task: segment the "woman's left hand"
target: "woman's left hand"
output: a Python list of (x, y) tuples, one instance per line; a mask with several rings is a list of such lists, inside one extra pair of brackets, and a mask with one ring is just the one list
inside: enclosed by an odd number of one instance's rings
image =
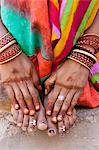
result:
[(87, 80), (88, 80), (89, 70), (80, 64), (74, 61), (68, 59), (57, 71), (57, 72), (47, 79), (45, 83), (45, 91), (47, 95), (48, 93), (48, 102), (46, 110), (46, 114), (48, 115), (52, 115), (52, 121), (56, 123), (57, 121), (61, 121), (64, 117), (66, 113), (69, 115), (71, 115), (74, 107), (77, 103), (77, 101), (82, 93)]

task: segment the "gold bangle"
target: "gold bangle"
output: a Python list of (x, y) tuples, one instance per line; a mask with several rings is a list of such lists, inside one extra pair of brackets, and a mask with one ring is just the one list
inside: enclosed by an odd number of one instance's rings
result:
[(81, 37), (88, 36), (97, 36), (99, 39), (99, 35), (93, 33), (87, 34), (88, 33), (85, 34)]
[(12, 41), (0, 49), (0, 53), (4, 51), (4, 50), (8, 48), (12, 45), (16, 43), (16, 40), (14, 40)]
[(8, 62), (12, 60), (18, 56), (23, 52), (21, 51), (14, 56), (9, 59), (6, 60), (2, 62), (0, 62), (0, 66), (1, 65)]
[(97, 61), (96, 57), (93, 55), (85, 51), (80, 50), (78, 49), (74, 49), (73, 52), (77, 52), (82, 54), (86, 54), (85, 55), (90, 57), (96, 61)]
[(76, 59), (69, 56), (66, 58), (68, 58), (76, 62), (77, 62), (85, 67), (90, 71), (91, 69), (86, 65), (78, 60), (76, 60)]

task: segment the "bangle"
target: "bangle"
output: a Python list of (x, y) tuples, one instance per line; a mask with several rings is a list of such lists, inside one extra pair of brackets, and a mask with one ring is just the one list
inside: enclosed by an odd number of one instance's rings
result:
[(99, 38), (99, 35), (97, 34), (91, 33), (89, 34), (87, 33), (83, 35), (83, 37), (88, 36), (95, 36)]
[(20, 49), (20, 48), (17, 44), (13, 44), (13, 45), (1, 53), (0, 54), (0, 65), (1, 65), (10, 61), (20, 55), (22, 52)]
[(17, 41), (13, 40), (6, 45), (0, 49), (0, 53), (7, 49), (8, 48), (12, 45), (16, 43), (16, 42)]
[(72, 48), (74, 49), (78, 49), (83, 51), (87, 51), (89, 53), (95, 56), (95, 49), (89, 45), (84, 45), (86, 44), (80, 45), (82, 44), (77, 44)]
[(99, 50), (99, 36), (95, 34), (86, 34), (84, 35), (78, 39), (77, 43), (75, 44), (80, 45), (86, 44), (84, 45), (89, 45), (95, 49), (95, 53), (97, 53)]
[(85, 67), (90, 71), (91, 70), (87, 65), (76, 59), (69, 56), (68, 57), (68, 58), (76, 62), (77, 62)]
[[(69, 59), (73, 59), (76, 60), (77, 62), (80, 62), (80, 64), (81, 64), (84, 66), (88, 69), (90, 68), (91, 69), (94, 63), (93, 59), (90, 58), (89, 56), (86, 56), (85, 54), (82, 54), (78, 52), (75, 52), (73, 51), (70, 56), (68, 56)], [(87, 67), (86, 66), (87, 66)]]
[[(5, 34), (1, 39), (0, 37), (0, 53), (6, 49), (7, 48), (11, 46), (11, 43), (12, 45), (17, 41), (15, 41), (13, 36), (9, 33)], [(13, 41), (14, 42), (12, 42), (12, 41)]]
[(93, 55), (85, 51), (80, 50), (78, 49), (74, 49), (73, 52), (77, 52), (85, 55), (93, 59), (95, 63), (97, 61), (96, 57)]

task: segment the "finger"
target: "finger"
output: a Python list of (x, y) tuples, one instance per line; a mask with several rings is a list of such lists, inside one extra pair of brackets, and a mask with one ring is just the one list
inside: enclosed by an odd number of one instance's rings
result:
[(70, 90), (72, 91), (69, 91), (66, 97), (66, 99), (65, 99), (59, 114), (58, 117), (58, 121), (60, 121), (64, 118), (65, 114), (67, 111), (69, 107), (75, 92), (75, 90)]
[(19, 105), (16, 99), (15, 98), (14, 92), (11, 86), (6, 86), (6, 89), (9, 97), (14, 108), (17, 110), (19, 109)]
[(24, 115), (23, 123), (22, 128), (23, 131), (26, 131), (29, 125), (29, 115)]
[(74, 96), (72, 100), (69, 108), (67, 112), (68, 115), (71, 115), (75, 106), (76, 106), (77, 102), (79, 98), (82, 93), (81, 89), (80, 91), (77, 91)]
[(22, 81), (18, 83), (18, 85), (21, 91), (24, 98), (24, 100), (29, 110), (29, 114), (32, 115), (36, 114), (35, 113), (34, 104), (33, 105), (33, 100), (28, 90), (26, 83), (23, 81)]
[(51, 88), (54, 84), (56, 80), (56, 73), (53, 73), (45, 82), (45, 95), (46, 95), (50, 92)]
[(35, 132), (37, 129), (37, 116), (35, 115), (36, 116), (31, 116), (29, 117), (29, 121), (28, 132)]
[(22, 126), (24, 115), (21, 109), (19, 110), (17, 111), (19, 111), (17, 121), (17, 126), (20, 127)]
[(73, 113), (71, 116), (68, 116), (70, 127), (73, 126), (76, 120), (76, 110), (74, 108)]
[(24, 100), (21, 92), (17, 84), (16, 83), (12, 83), (12, 87), (14, 91), (15, 95), (15, 97), (17, 100), (20, 106), (20, 107), (24, 113), (24, 114), (28, 114), (29, 112), (29, 110), (28, 110)]
[(38, 91), (34, 88), (33, 83), (31, 80), (27, 80), (29, 81), (26, 81), (27, 86), (30, 93), (32, 97), (35, 109), (35, 110), (39, 110), (40, 108), (40, 101), (39, 103), (40, 100)]
[(54, 105), (52, 116), (52, 120), (55, 124), (57, 121), (57, 116), (60, 110), (64, 100), (67, 94), (68, 90), (66, 91), (67, 90), (63, 88), (60, 93)]
[(19, 111), (15, 109), (14, 108), (12, 105), (11, 111), (13, 118), (15, 124), (17, 124), (17, 122)]
[(47, 115), (51, 115), (52, 111), (52, 110), (54, 106), (55, 101), (56, 101), (61, 89), (60, 88), (60, 87), (55, 85), (54, 89), (53, 90), (48, 97), (48, 103), (46, 109), (46, 113)]
[(58, 131), (61, 136), (64, 136), (64, 134), (66, 130), (65, 126), (63, 121), (59, 121), (61, 122), (58, 122)]
[(34, 85), (37, 89), (41, 91), (42, 89), (42, 87), (40, 83), (39, 78), (36, 71), (34, 67), (33, 68), (32, 77)]

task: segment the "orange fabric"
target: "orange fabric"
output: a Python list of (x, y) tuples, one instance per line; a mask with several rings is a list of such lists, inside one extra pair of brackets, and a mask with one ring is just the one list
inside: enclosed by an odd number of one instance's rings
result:
[(38, 52), (35, 56), (31, 57), (30, 58), (30, 59), (34, 65), (39, 77), (42, 78), (43, 78), (50, 75), (50, 71), (52, 67), (52, 61), (45, 60), (42, 56), (42, 55), (39, 49), (38, 50), (37, 48)]
[(88, 81), (86, 85), (83, 93), (78, 101), (78, 105), (83, 106), (89, 107), (90, 108), (94, 108), (98, 106), (99, 106), (99, 92), (98, 92), (94, 89), (93, 85), (89, 85), (89, 83)]
[(50, 71), (52, 67), (52, 61), (45, 60), (42, 56), (41, 52), (39, 52), (37, 56), (38, 63), (39, 73), (39, 77), (42, 78), (46, 76), (49, 76), (50, 75)]

